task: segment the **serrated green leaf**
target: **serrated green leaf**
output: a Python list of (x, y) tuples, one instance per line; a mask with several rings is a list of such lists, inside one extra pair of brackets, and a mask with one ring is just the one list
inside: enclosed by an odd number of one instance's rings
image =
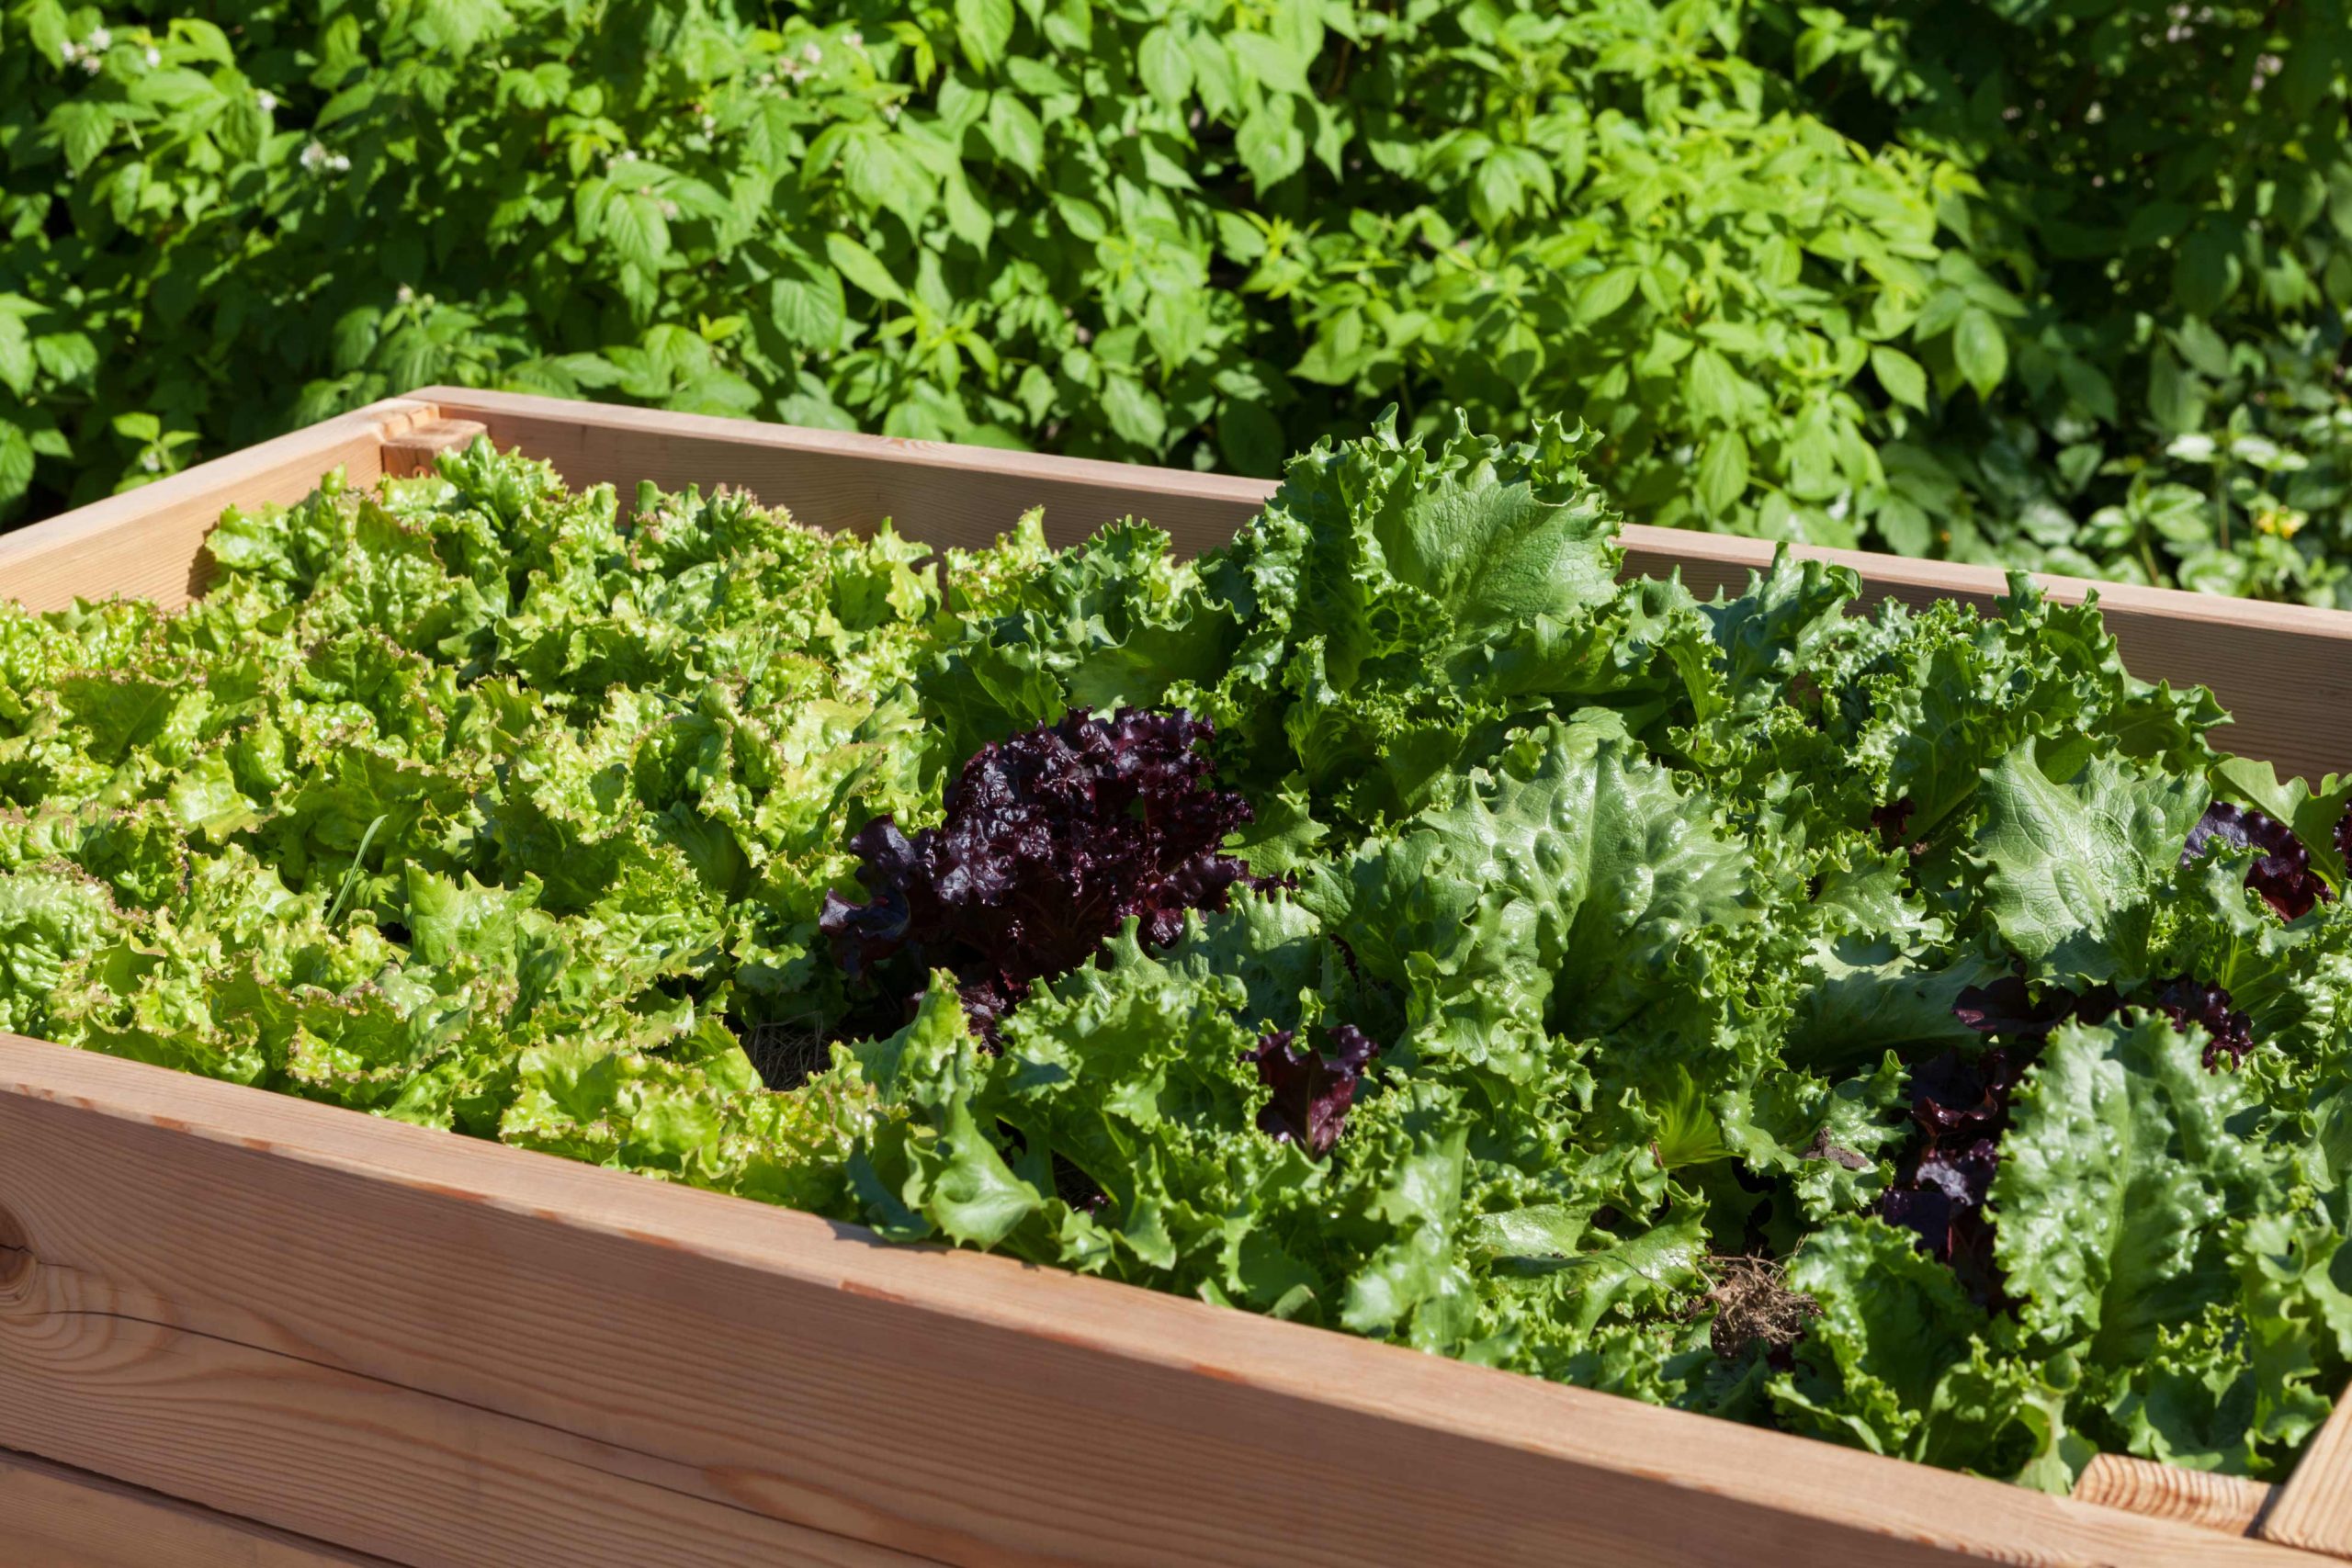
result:
[(2006, 338), (1996, 318), (1985, 310), (1972, 306), (1961, 314), (1951, 334), (1954, 360), (1963, 378), (1976, 390), (1980, 398), (1988, 398), (2007, 373), (2008, 353)]
[(828, 256), (841, 276), (876, 299), (895, 303), (904, 303), (907, 297), (901, 286), (876, 254), (864, 244), (847, 235), (837, 231), (826, 234), (825, 243)]
[(1697, 476), (1697, 499), (1707, 512), (1719, 514), (1730, 509), (1747, 491), (1749, 475), (1749, 461), (1746, 439), (1736, 430), (1724, 430), (1710, 438), (1701, 457)]
[(1896, 401), (1917, 410), (1925, 412), (1927, 382), (1925, 371), (1915, 359), (1899, 350), (1884, 344), (1871, 346), (1870, 356), (1871, 367), (1887, 394)]
[(990, 71), (1001, 61), (1012, 38), (1014, 17), (1012, 0), (955, 0), (954, 11), (957, 39), (967, 59), (978, 70)]
[(1147, 31), (1138, 46), (1136, 58), (1138, 73), (1148, 93), (1170, 107), (1180, 107), (1190, 94), (1193, 73), (1190, 56), (1172, 25), (1164, 23)]

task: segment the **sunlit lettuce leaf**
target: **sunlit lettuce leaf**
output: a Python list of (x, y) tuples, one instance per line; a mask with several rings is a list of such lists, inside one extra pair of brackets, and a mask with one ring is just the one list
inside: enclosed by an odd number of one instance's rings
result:
[(2150, 977), (2150, 943), (2156, 906), (2209, 795), (2202, 778), (2146, 772), (2106, 758), (2093, 759), (2063, 781), (2046, 773), (2033, 743), (2003, 756), (1986, 773), (1984, 818), (1975, 847), (1988, 867), (1986, 896), (1993, 924), (2018, 953), (2052, 976), (2132, 985)]

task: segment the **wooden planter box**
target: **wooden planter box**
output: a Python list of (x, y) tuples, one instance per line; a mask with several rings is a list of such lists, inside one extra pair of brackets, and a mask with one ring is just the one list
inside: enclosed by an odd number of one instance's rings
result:
[[(2276, 1488), (2103, 1458), (2069, 1500), (973, 1253), (888, 1247), (849, 1225), (96, 1055), (0, 1036), (0, 1563), (82, 1568), (390, 1563), (480, 1568), (1057, 1563), (1405, 1565), (1753, 1563), (2318, 1564), (2352, 1554), (2352, 1416), (2340, 1410), (2290, 1481)], [(203, 536), (225, 505), (295, 501), (336, 464), (363, 485), (477, 432), (554, 462), (572, 483), (734, 484), (833, 529), (893, 516), (933, 544), (981, 544), (1040, 502), (1057, 543), (1133, 512), (1196, 549), (1225, 538), (1271, 491), (1265, 482), (438, 389), (380, 403), (0, 539), (0, 592), (40, 608), (118, 592), (183, 604), (204, 581)], [(2352, 615), (2116, 587), (2101, 596), (2135, 673), (2210, 683), (2239, 717), (2225, 742), (2301, 773), (2352, 767)], [(1735, 588), (1770, 551), (1753, 541), (1630, 528), (1634, 569)], [(1822, 552), (1860, 570), (1874, 594), (1990, 602), (1996, 572), (1857, 553)]]

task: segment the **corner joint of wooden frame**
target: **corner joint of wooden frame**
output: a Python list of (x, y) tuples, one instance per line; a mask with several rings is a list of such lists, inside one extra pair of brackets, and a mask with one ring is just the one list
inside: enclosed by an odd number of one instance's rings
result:
[(441, 417), (435, 408), (399, 430), (386, 432), (381, 447), (382, 471), (387, 478), (407, 478), (432, 472), (435, 457), (442, 452), (462, 448), (487, 433), (487, 426), (480, 421)]

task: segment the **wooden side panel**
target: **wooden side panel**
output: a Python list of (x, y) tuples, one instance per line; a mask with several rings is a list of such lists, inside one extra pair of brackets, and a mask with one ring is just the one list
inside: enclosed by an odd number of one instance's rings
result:
[(978, 1255), (883, 1247), (853, 1227), (107, 1058), (0, 1036), (0, 1444), (401, 1561), (458, 1565), (938, 1562), (1454, 1568), (1804, 1562), (1815, 1568), (1891, 1568), (1975, 1559), (2017, 1564), (2275, 1565), (2308, 1561), (2273, 1545), (2037, 1494)]
[(118, 594), (177, 607), (199, 592), (209, 566), (201, 543), (226, 506), (297, 502), (315, 488), (321, 475), (339, 466), (355, 485), (372, 485), (379, 476), (383, 439), (434, 412), (427, 403), (395, 398), (198, 466), (167, 479), (0, 536), (0, 594), (40, 611), (65, 607), (77, 597), (99, 598)]
[(1043, 505), (1048, 535), (1060, 544), (1080, 540), (1102, 524), (1131, 514), (1149, 517), (1188, 555), (1224, 542), (1274, 488), (1265, 481), (1179, 470), (583, 403), (531, 396), (430, 388), (412, 395), (420, 400), (448, 399), (444, 414), (484, 423), (494, 444), (551, 461), (575, 488), (609, 482), (628, 506), (640, 479), (668, 490), (724, 485), (749, 491), (769, 504), (787, 506), (801, 522), (836, 531), (870, 531), (878, 520), (893, 518), (906, 534), (940, 547), (983, 546), (1009, 529), (1026, 510)]
[(2328, 1421), (2308, 1448), (2255, 1532), (2263, 1539), (2341, 1559), (2352, 1559), (2352, 1393), (2340, 1400)]
[(0, 1560), (14, 1568), (392, 1568), (387, 1562), (313, 1541), (21, 1454), (0, 1451)]
[(2076, 1501), (2116, 1507), (2239, 1535), (2246, 1534), (2267, 1509), (2279, 1488), (2243, 1478), (2188, 1470), (2119, 1454), (2100, 1453), (2086, 1468), (2071, 1494)]

